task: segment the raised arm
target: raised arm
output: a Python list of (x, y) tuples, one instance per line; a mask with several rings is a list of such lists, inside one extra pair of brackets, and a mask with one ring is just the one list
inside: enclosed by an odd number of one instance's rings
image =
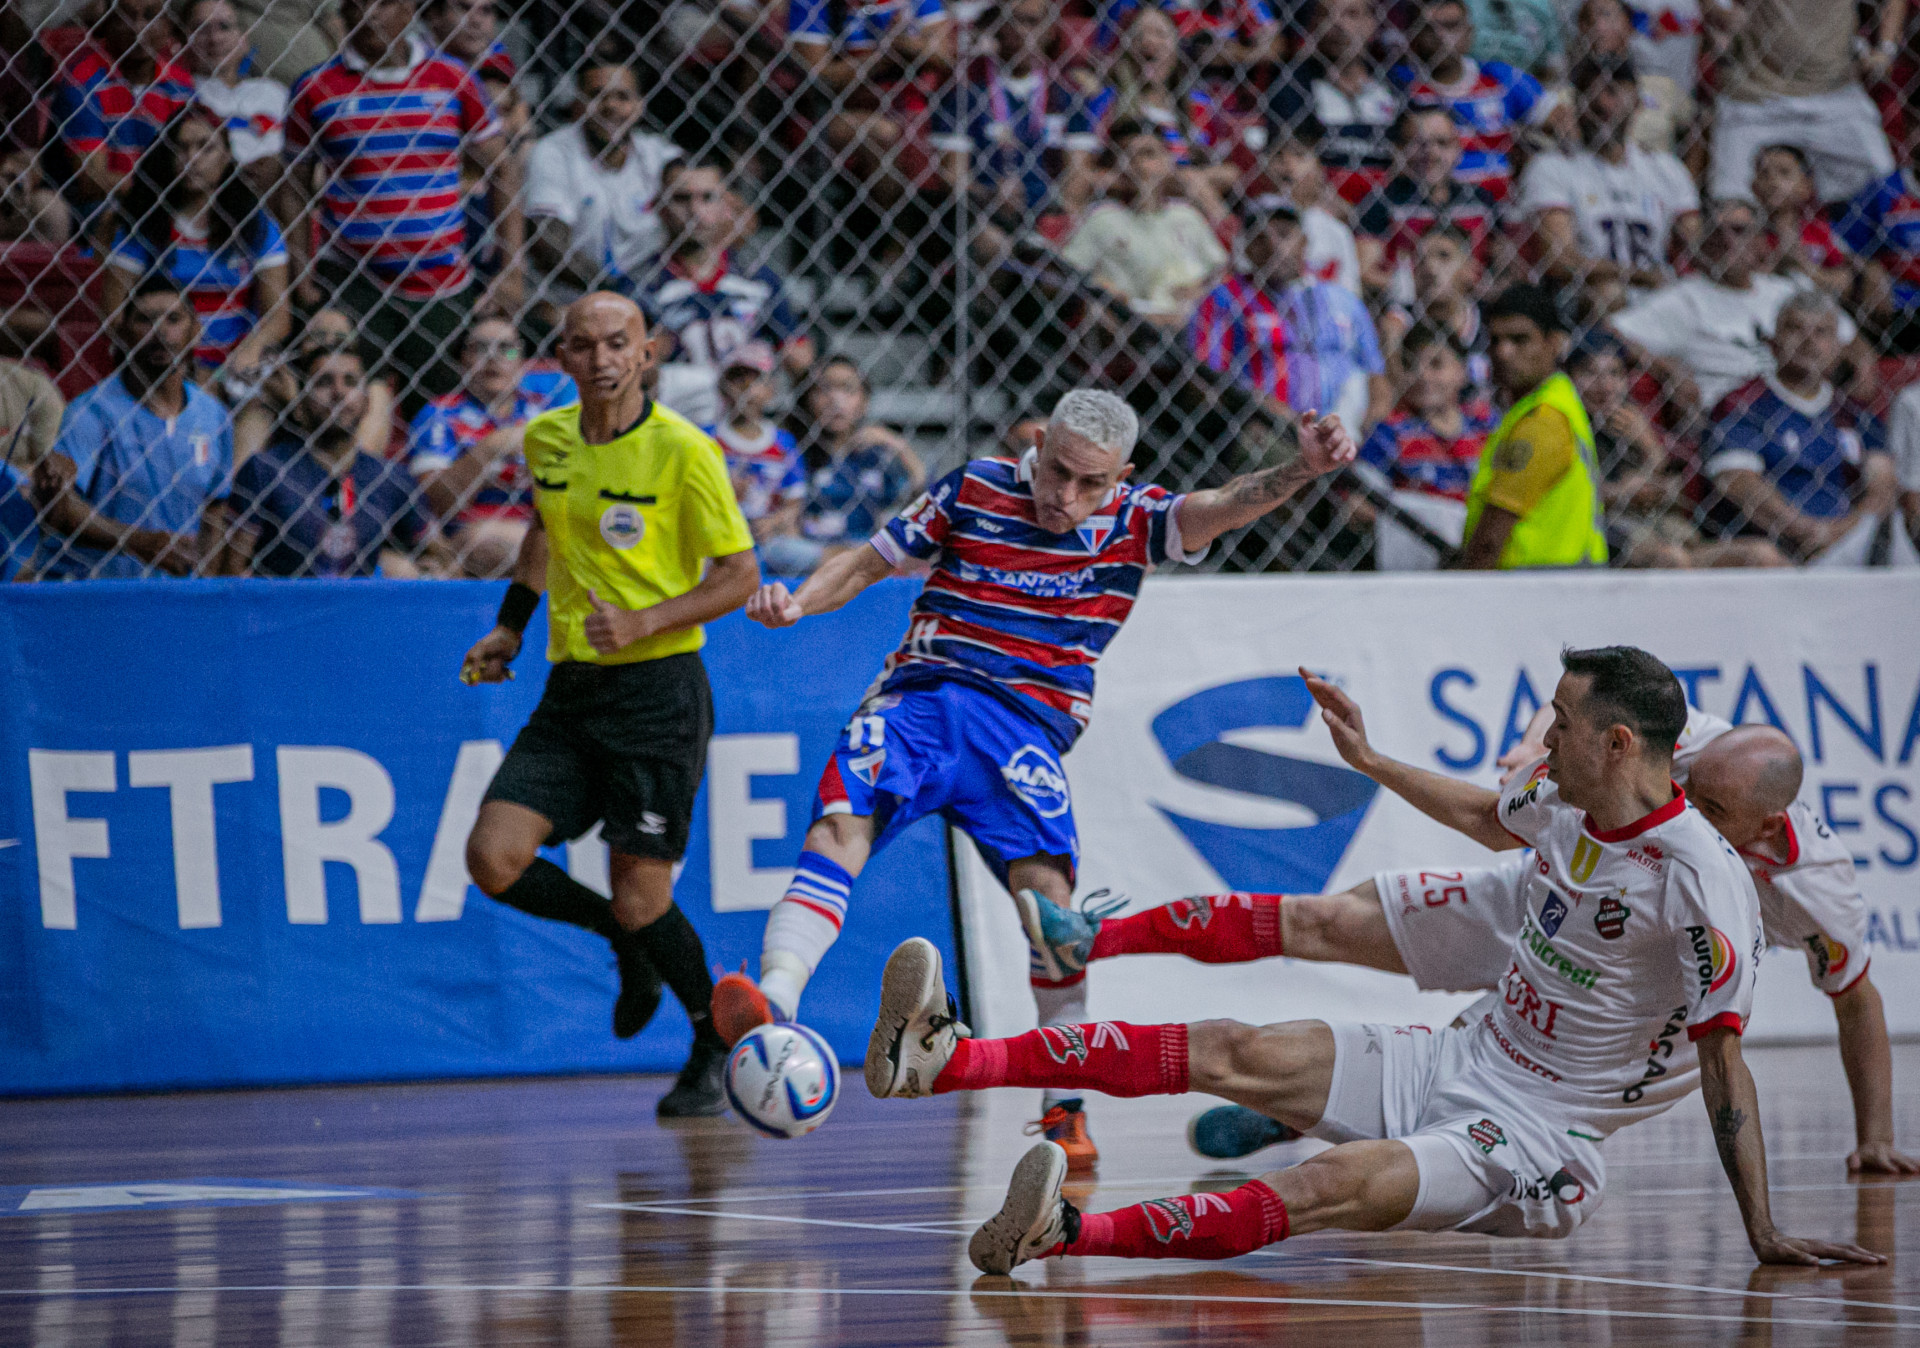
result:
[(1248, 524), (1274, 509), (1316, 478), (1352, 463), (1358, 448), (1337, 417), (1309, 412), (1298, 424), (1299, 455), (1290, 462), (1238, 477), (1221, 487), (1187, 494), (1177, 507), (1176, 518), (1182, 544), (1189, 553), (1202, 550), (1222, 534)]
[(1733, 1189), (1753, 1251), (1761, 1263), (1815, 1265), (1824, 1259), (1866, 1264), (1885, 1263), (1884, 1257), (1857, 1246), (1784, 1236), (1773, 1224), (1770, 1211), (1766, 1162), (1756, 1089), (1742, 1056), (1739, 1035), (1726, 1026), (1713, 1026), (1697, 1042), (1702, 1094), (1720, 1161)]
[(871, 545), (844, 550), (828, 558), (794, 593), (784, 583), (776, 581), (761, 586), (746, 605), (747, 617), (773, 629), (793, 625), (804, 617), (834, 611), (844, 606), (870, 585), (894, 573), (894, 566)]
[(1838, 1024), (1840, 1052), (1853, 1103), (1857, 1146), (1847, 1159), (1848, 1171), (1856, 1173), (1920, 1174), (1920, 1162), (1896, 1151), (1893, 1120), (1891, 1052), (1882, 999), (1868, 976), (1864, 974), (1832, 1000)]
[(1321, 710), (1340, 754), (1351, 766), (1405, 800), (1430, 817), (1496, 851), (1517, 849), (1528, 844), (1501, 826), (1498, 815), (1499, 794), (1458, 779), (1420, 769), (1382, 755), (1370, 746), (1359, 706), (1339, 688), (1302, 668), (1300, 672)]

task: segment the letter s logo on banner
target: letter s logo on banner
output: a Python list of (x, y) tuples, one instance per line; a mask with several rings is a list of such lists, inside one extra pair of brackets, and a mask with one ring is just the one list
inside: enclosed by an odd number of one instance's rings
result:
[(1304, 730), (1315, 706), (1302, 678), (1290, 675), (1236, 681), (1194, 694), (1157, 714), (1151, 731), (1175, 771), (1187, 780), (1297, 804), (1316, 814), (1317, 822), (1306, 826), (1266, 829), (1222, 825), (1190, 818), (1156, 806), (1233, 890), (1319, 892), (1336, 869), (1379, 788), (1370, 779), (1345, 767), (1270, 753), (1223, 740), (1228, 733), (1253, 727)]

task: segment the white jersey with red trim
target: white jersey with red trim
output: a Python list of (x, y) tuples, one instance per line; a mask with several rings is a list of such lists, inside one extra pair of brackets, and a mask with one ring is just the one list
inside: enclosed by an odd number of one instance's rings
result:
[[(1858, 883), (1851, 854), (1808, 803), (1797, 800), (1788, 808), (1784, 856), (1770, 856), (1756, 849), (1740, 849), (1757, 889), (1768, 946), (1797, 949), (1807, 957), (1812, 982), (1831, 997), (1846, 991), (1866, 972), (1871, 957), (1865, 942), (1870, 910)], [(1684, 786), (1698, 752), (1733, 727), (1726, 720), (1690, 707), (1688, 721), (1675, 749), (1673, 777)]]
[(1479, 1005), (1493, 1050), (1535, 1080), (1534, 1089), (1601, 1136), (1669, 1107), (1695, 1087), (1697, 1064), (1690, 1044), (1713, 1027), (1745, 1028), (1762, 940), (1758, 898), (1745, 864), (1676, 788), (1672, 801), (1626, 827), (1604, 832), (1581, 810), (1562, 802), (1542, 760), (1503, 791), (1498, 807), (1501, 824), (1537, 851), (1525, 886), (1518, 939), (1494, 995)]

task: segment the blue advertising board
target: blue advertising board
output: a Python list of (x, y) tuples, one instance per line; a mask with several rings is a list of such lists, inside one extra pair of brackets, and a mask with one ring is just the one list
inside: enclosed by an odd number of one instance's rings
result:
[[(622, 1044), (609, 1032), (616, 973), (604, 939), (508, 910), (467, 885), (461, 849), (491, 771), (537, 702), (545, 677), (543, 620), (536, 618), (512, 683), (469, 689), (455, 677), (465, 649), (490, 627), (501, 587), (479, 583), (209, 581), (0, 587), (0, 963), (0, 1093), (34, 1093), (555, 1072), (672, 1070), (683, 1060), (690, 1028), (670, 996), (645, 1034)], [(773, 633), (733, 616), (711, 626), (705, 655), (716, 701), (716, 734), (677, 896), (718, 965), (757, 968), (764, 914), (798, 855), (818, 774), (835, 737), (904, 628), (915, 585), (893, 580), (840, 611)], [(846, 928), (809, 989), (802, 1016), (851, 1061), (864, 1051), (885, 954), (909, 935), (926, 935), (955, 955), (947, 855), (940, 821), (926, 819), (874, 861), (857, 884)], [(592, 840), (551, 854), (586, 881), (605, 874), (605, 852)]]

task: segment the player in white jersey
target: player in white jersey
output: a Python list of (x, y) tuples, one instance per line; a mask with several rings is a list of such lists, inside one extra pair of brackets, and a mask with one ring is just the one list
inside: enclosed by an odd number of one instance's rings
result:
[[(1092, 1089), (1122, 1096), (1202, 1091), (1224, 1097), (1337, 1143), (1309, 1160), (1222, 1194), (1192, 1194), (1083, 1215), (1061, 1196), (1065, 1153), (1045, 1142), (1020, 1161), (1005, 1206), (975, 1234), (969, 1256), (987, 1273), (1053, 1254), (1224, 1259), (1317, 1228), (1460, 1230), (1502, 1235), (1566, 1236), (1599, 1204), (1606, 1180), (1599, 1145), (1614, 1129), (1662, 1111), (1698, 1084), (1754, 1250), (1763, 1262), (1882, 1261), (1854, 1246), (1785, 1237), (1771, 1223), (1756, 1090), (1739, 1052), (1761, 940), (1758, 899), (1744, 865), (1670, 781), (1672, 747), (1685, 722), (1685, 699), (1673, 674), (1645, 651), (1616, 647), (1564, 654), (1546, 760), (1501, 794), (1397, 762), (1371, 749), (1358, 707), (1335, 687), (1307, 676), (1341, 753), (1351, 765), (1430, 815), (1497, 851), (1532, 845), (1527, 931), (1513, 944), (1499, 988), (1467, 1023), (1445, 1028), (1300, 1021), (1258, 1028), (1229, 1021), (1157, 1026), (1116, 1023), (1052, 1026), (1006, 1040), (974, 1040), (957, 1034), (934, 946), (910, 940), (890, 958), (866, 1063), (867, 1085), (879, 1096), (914, 1096), (1005, 1085)], [(1648, 1043), (1671, 1043), (1659, 1074), (1647, 1071)]]
[[(1208, 963), (1238, 962), (1280, 954), (1299, 959), (1350, 963), (1410, 975), (1422, 990), (1477, 991), (1492, 988), (1506, 970), (1508, 951), (1523, 929), (1531, 854), (1517, 852), (1488, 867), (1386, 871), (1342, 893), (1317, 895), (1247, 894), (1198, 896), (1116, 920), (1061, 910), (1028, 891), (1016, 897), (1039, 968), (1081, 969), (1094, 960), (1129, 953), (1178, 953)], [(1920, 1174), (1920, 1163), (1895, 1149), (1891, 1055), (1881, 997), (1868, 976), (1867, 904), (1858, 886), (1849, 852), (1805, 803), (1796, 799), (1804, 765), (1790, 738), (1772, 727), (1736, 727), (1692, 707), (1674, 753), (1673, 774), (1703, 815), (1738, 851), (1757, 885), (1766, 944), (1804, 954), (1813, 983), (1833, 999), (1842, 1057), (1854, 1102), (1858, 1146), (1846, 1159), (1850, 1172)], [(1198, 1152), (1217, 1159), (1236, 1159), (1297, 1136), (1282, 1124), (1237, 1106), (1218, 1106), (1193, 1119), (1188, 1138)], [(1510, 770), (1502, 784), (1540, 759), (1552, 710), (1544, 709), (1500, 764)]]

